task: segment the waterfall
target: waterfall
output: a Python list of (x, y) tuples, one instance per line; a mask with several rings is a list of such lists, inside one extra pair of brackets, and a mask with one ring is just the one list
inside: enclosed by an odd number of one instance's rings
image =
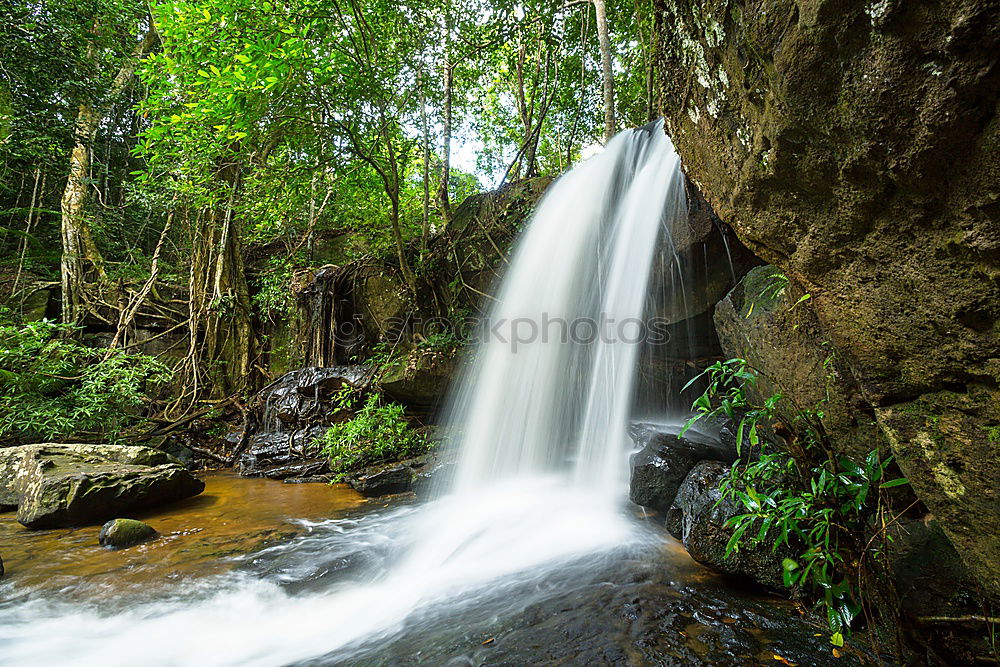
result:
[(678, 158), (659, 121), (636, 130), (622, 132), (610, 141), (604, 152), (576, 167), (549, 187), (517, 249), (484, 326), (485, 336), (470, 372), (457, 386), (448, 420), (457, 432), (459, 460), (454, 489), (460, 494), (517, 477), (570, 468), (562, 464), (573, 459), (572, 471), (578, 483), (601, 487), (606, 495), (621, 477), (625, 459), (625, 433), (640, 339), (647, 333), (642, 319), (651, 262), (659, 235), (678, 219), (687, 219), (687, 206)]
[[(595, 569), (618, 549), (650, 540), (623, 511), (627, 462), (626, 425), (632, 402), (635, 369), (645, 329), (642, 319), (651, 261), (658, 244), (671, 244), (669, 227), (687, 216), (679, 159), (659, 122), (617, 135), (600, 154), (574, 168), (550, 187), (518, 245), (483, 328), (483, 340), (453, 396), (447, 413), (459, 459), (447, 492), (434, 502), (309, 526), (312, 533), (252, 557), (292, 563), (273, 576), (254, 574), (253, 568), (171, 593), (166, 599), (135, 603), (117, 612), (39, 600), (0, 608), (0, 664), (177, 665), (196, 659), (200, 665), (278, 665), (335, 655), (337, 661), (365, 664), (364, 650), (406, 627), (434, 632), (434, 609), (468, 610), (469, 617), (515, 617), (549, 586), (553, 576), (571, 562)], [(323, 579), (352, 560), (370, 564), (346, 580)]]

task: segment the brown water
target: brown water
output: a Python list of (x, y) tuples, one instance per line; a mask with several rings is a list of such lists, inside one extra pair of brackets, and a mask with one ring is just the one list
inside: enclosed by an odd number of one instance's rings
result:
[(98, 545), (99, 525), (68, 529), (30, 530), (18, 524), (13, 513), (0, 514), (0, 553), (6, 569), (5, 582), (14, 584), (19, 594), (40, 590), (63, 589), (68, 596), (92, 599), (96, 596), (117, 594), (229, 571), (237, 563), (236, 557), (304, 533), (302, 521), (319, 520), (337, 517), (366, 503), (365, 498), (346, 485), (306, 484), (286, 484), (273, 480), (244, 478), (228, 472), (207, 472), (201, 475), (207, 486), (201, 495), (150, 511), (125, 515), (151, 524), (160, 534), (158, 539), (123, 550), (109, 550)]

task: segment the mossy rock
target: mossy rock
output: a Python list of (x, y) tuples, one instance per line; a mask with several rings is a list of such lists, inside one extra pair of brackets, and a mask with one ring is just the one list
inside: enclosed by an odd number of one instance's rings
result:
[(109, 445), (67, 444), (40, 444), (0, 449), (0, 505), (17, 507), (17, 520), (29, 528), (44, 528), (85, 525), (104, 521), (122, 511), (148, 507), (189, 497), (202, 492), (205, 484), (189, 472), (178, 460), (166, 453), (152, 448)]
[[(1000, 596), (1000, 449), (988, 441), (1000, 400), (1000, 126), (1000, 69), (995, 65), (1000, 42), (1000, 16), (996, 3), (984, 0), (873, 2), (858, 0), (711, 0), (691, 3), (657, 0), (660, 95), (667, 130), (688, 171), (716, 212), (754, 252), (784, 272), (810, 299), (819, 341), (829, 341), (870, 413), (876, 409), (881, 432), (868, 450), (891, 444), (903, 471), (984, 588)], [(938, 420), (912, 418), (913, 406), (929, 408)]]
[(121, 518), (111, 520), (104, 524), (99, 533), (99, 542), (101, 546), (116, 549), (126, 548), (152, 539), (157, 536), (157, 531), (146, 523), (132, 519)]

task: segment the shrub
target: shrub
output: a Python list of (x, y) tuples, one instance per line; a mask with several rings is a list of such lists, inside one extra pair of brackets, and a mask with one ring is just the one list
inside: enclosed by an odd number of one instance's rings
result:
[[(331, 470), (340, 475), (374, 464), (425, 454), (433, 444), (422, 434), (413, 428), (404, 416), (403, 406), (392, 402), (383, 403), (379, 395), (373, 393), (368, 396), (363, 405), (351, 419), (330, 427), (318, 441), (324, 454), (330, 458)], [(342, 407), (349, 407), (354, 395), (344, 392), (339, 398)]]
[(168, 380), (171, 374), (166, 366), (149, 356), (88, 347), (65, 336), (76, 331), (75, 327), (43, 320), (20, 325), (7, 319), (0, 321), (0, 386), (3, 390), (0, 396), (0, 438), (22, 441), (57, 440), (80, 434), (117, 436), (122, 429), (138, 421), (138, 410), (150, 401), (146, 390)]
[[(859, 571), (881, 561), (884, 542), (888, 539), (884, 527), (891, 524), (882, 490), (908, 483), (905, 478), (887, 479), (886, 473), (893, 457), (881, 460), (878, 451), (871, 451), (861, 465), (842, 456), (834, 457), (821, 423), (822, 412), (787, 406), (781, 393), (756, 402), (751, 396), (759, 375), (744, 359), (732, 359), (711, 365), (699, 376), (708, 379), (708, 388), (691, 406), (696, 414), (688, 422), (684, 430), (699, 420), (726, 416), (738, 422), (737, 447), (742, 450), (745, 438), (751, 449), (730, 470), (729, 477), (722, 482), (720, 503), (729, 498), (745, 511), (729, 520), (725, 526), (732, 532), (726, 550), (727, 557), (742, 544), (770, 544), (775, 551), (784, 545), (801, 546), (800, 557), (783, 561), (783, 580), (786, 586), (796, 586), (815, 597), (829, 625), (833, 645), (841, 647), (855, 617), (863, 610), (858, 583)], [(782, 421), (791, 423), (797, 445), (796, 457), (785, 451), (769, 451), (760, 435), (762, 427), (779, 420), (779, 410), (783, 410)], [(882, 527), (870, 537), (873, 526)]]

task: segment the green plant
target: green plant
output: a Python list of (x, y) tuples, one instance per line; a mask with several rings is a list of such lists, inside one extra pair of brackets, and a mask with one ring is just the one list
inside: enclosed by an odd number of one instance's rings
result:
[(885, 479), (893, 457), (882, 460), (877, 450), (869, 453), (862, 464), (826, 454), (832, 450), (821, 427), (822, 412), (792, 408), (790, 421), (804, 447), (800, 447), (798, 459), (786, 451), (770, 451), (760, 437), (761, 428), (779, 419), (779, 410), (789, 411), (780, 392), (755, 403), (753, 399), (759, 375), (746, 360), (737, 358), (715, 363), (686, 386), (706, 376), (709, 388), (693, 402), (694, 415), (684, 427), (684, 431), (697, 421), (725, 416), (738, 421), (737, 446), (741, 451), (745, 436), (753, 451), (743, 452), (721, 485), (720, 503), (729, 500), (745, 511), (729, 519), (725, 527), (732, 531), (725, 552), (726, 558), (744, 544), (770, 544), (773, 552), (783, 547), (800, 550), (797, 558), (783, 558), (783, 579), (785, 586), (798, 587), (815, 597), (829, 625), (833, 645), (841, 647), (852, 622), (862, 608), (855, 567), (865, 559), (878, 560), (887, 536), (883, 530), (868, 540), (872, 525), (885, 527), (883, 490), (908, 483), (905, 478)]
[[(378, 394), (373, 393), (368, 396), (352, 418), (330, 427), (318, 441), (323, 453), (330, 458), (331, 469), (340, 477), (347, 473), (369, 465), (425, 454), (432, 446), (432, 442), (411, 426), (404, 416), (403, 406), (390, 402), (383, 402)], [(340, 408), (349, 409), (357, 397), (351, 389), (345, 388), (335, 398)]]
[(116, 437), (122, 429), (139, 420), (138, 410), (149, 401), (148, 389), (167, 381), (171, 376), (169, 369), (152, 357), (115, 350), (89, 348), (67, 336), (76, 332), (76, 327), (44, 320), (19, 325), (8, 320), (0, 324), (0, 386), (4, 387), (0, 401), (0, 438), (15, 438), (19, 440), (62, 439), (75, 434), (95, 434)]

